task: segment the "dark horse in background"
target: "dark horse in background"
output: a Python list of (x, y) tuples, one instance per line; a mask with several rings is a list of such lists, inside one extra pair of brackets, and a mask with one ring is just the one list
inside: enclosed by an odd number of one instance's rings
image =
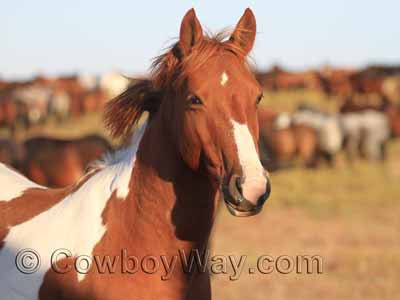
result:
[(24, 160), (20, 165), (21, 172), (36, 183), (50, 187), (64, 187), (76, 183), (85, 173), (90, 163), (101, 158), (105, 154), (111, 152), (113, 148), (109, 142), (104, 138), (98, 135), (90, 135), (78, 139), (68, 140), (46, 137), (38, 137), (32, 138), (24, 142), (23, 147), (25, 154)]
[[(125, 274), (120, 267), (100, 270), (95, 263), (89, 264), (89, 272), (80, 273), (75, 267), (66, 272), (57, 272), (73, 266), (77, 256), (88, 255), (101, 259), (117, 258), (123, 250), (139, 259), (149, 255), (162, 256), (170, 263), (182, 251), (188, 255), (195, 249), (202, 251), (206, 249), (218, 202), (222, 195), (230, 212), (237, 216), (250, 216), (259, 213), (270, 193), (269, 177), (261, 165), (257, 149), (258, 137), (257, 105), (262, 97), (262, 90), (246, 63), (246, 58), (253, 46), (256, 33), (256, 20), (250, 9), (246, 10), (229, 39), (204, 37), (201, 26), (192, 8), (183, 19), (178, 43), (155, 61), (151, 78), (137, 83), (107, 105), (105, 120), (114, 137), (127, 135), (145, 110), (150, 112), (150, 117), (135, 133), (130, 146), (99, 164), (74, 186), (55, 190), (35, 184), (0, 163), (0, 290), (2, 299), (80, 300), (195, 299), (211, 299), (209, 274), (196, 269), (186, 273), (180, 266), (175, 268), (169, 280), (162, 280), (163, 269), (151, 274), (139, 271), (135, 274)], [(17, 270), (15, 263), (16, 255), (21, 248), (34, 249), (41, 257), (41, 263), (35, 274), (26, 275)], [(58, 248), (68, 249), (72, 255), (51, 257)]]
[(36, 183), (50, 187), (59, 188), (74, 184), (84, 175), (86, 170), (90, 167), (90, 163), (101, 158), (104, 154), (112, 152), (113, 148), (111, 144), (102, 136), (93, 134), (76, 139), (61, 139), (49, 137), (34, 137), (29, 139), (22, 143), (17, 143), (11, 140), (5, 139), (0, 139), (0, 162), (12, 167), (20, 172)]
[(25, 152), (22, 146), (12, 140), (8, 139), (0, 139), (0, 162), (19, 170), (20, 170), (21, 164), (24, 158)]

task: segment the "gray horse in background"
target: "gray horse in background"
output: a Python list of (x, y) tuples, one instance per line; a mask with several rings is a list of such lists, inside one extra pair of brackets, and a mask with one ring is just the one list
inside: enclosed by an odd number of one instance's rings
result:
[(356, 157), (361, 156), (366, 158), (371, 161), (383, 160), (385, 157), (385, 146), (391, 135), (390, 124), (387, 115), (383, 112), (369, 109), (355, 112), (343, 113), (340, 118), (341, 126), (345, 139), (345, 149), (348, 157), (351, 161)]
[(294, 125), (304, 125), (309, 126), (317, 132), (318, 144), (318, 154), (323, 156), (330, 164), (333, 164), (337, 153), (341, 150), (343, 141), (343, 135), (340, 123), (340, 119), (339, 115), (325, 113), (306, 106), (302, 106), (292, 115), (292, 121)]

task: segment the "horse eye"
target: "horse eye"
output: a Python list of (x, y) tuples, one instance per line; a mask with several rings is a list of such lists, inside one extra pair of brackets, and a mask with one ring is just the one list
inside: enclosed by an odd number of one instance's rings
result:
[(258, 96), (257, 99), (257, 104), (259, 104), (263, 98), (263, 94), (262, 94)]
[(191, 104), (194, 105), (201, 105), (203, 104), (201, 100), (198, 96), (191, 96), (190, 99), (189, 98)]

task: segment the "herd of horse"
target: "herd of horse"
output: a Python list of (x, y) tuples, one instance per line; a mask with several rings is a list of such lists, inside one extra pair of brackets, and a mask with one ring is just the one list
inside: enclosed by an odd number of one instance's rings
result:
[[(338, 113), (327, 113), (306, 105), (300, 105), (296, 111), (291, 113), (275, 111), (266, 107), (258, 108), (258, 118), (260, 133), (259, 145), (262, 164), (270, 172), (297, 165), (309, 168), (315, 168), (325, 162), (330, 166), (335, 166), (338, 154), (344, 150), (347, 158), (350, 163), (359, 158), (374, 161), (383, 161), (386, 157), (386, 145), (391, 139), (400, 137), (400, 106), (387, 100), (379, 106), (357, 105), (348, 98)], [(51, 187), (65, 187), (74, 183), (82, 177), (92, 162), (120, 147), (113, 147), (107, 139), (99, 135), (93, 134), (76, 139), (61, 139), (53, 137), (41, 136), (30, 138), (21, 143), (11, 139), (0, 139), (0, 161), (14, 168), (38, 184)]]
[(87, 75), (77, 75), (58, 77), (54, 78), (39, 76), (33, 79), (25, 81), (0, 81), (0, 127), (7, 127), (13, 135), (18, 126), (27, 129), (35, 125), (40, 124), (46, 121), (50, 118), (56, 118), (59, 123), (70, 117), (76, 117), (85, 114), (102, 110), (107, 100), (115, 96), (124, 90), (128, 85), (130, 80), (116, 73), (111, 72), (103, 75), (99, 77)]
[[(385, 149), (387, 144), (391, 139), (400, 137), (400, 106), (388, 103), (379, 110), (366, 107), (360, 107), (355, 110), (343, 105), (341, 112), (335, 114), (323, 112), (306, 105), (300, 105), (296, 111), (292, 113), (275, 111), (264, 107), (259, 109), (258, 118), (260, 133), (259, 145), (262, 164), (269, 172), (298, 165), (309, 168), (314, 168), (324, 163), (334, 167), (339, 153), (344, 151), (350, 163), (357, 159), (366, 159), (370, 161), (383, 161), (386, 157)], [(99, 135), (94, 134), (75, 139), (63, 139), (41, 136), (30, 138), (20, 144), (10, 139), (0, 139), (0, 162), (13, 167), (33, 181), (41, 185), (52, 187), (66, 187), (78, 181), (85, 173), (92, 162), (97, 160), (120, 147), (115, 147), (105, 138)]]
[(328, 67), (318, 70), (308, 70), (304, 72), (290, 72), (278, 66), (276, 66), (265, 72), (260, 71), (255, 74), (261, 85), (270, 90), (303, 89), (313, 90), (332, 95), (347, 96), (355, 94), (374, 94), (385, 95), (392, 99), (400, 98), (400, 66), (388, 66), (372, 65), (360, 70), (356, 69), (344, 69)]
[(370, 161), (383, 161), (386, 157), (387, 143), (392, 139), (400, 137), (400, 105), (386, 101), (380, 108), (362, 107), (356, 107), (345, 104), (338, 113), (327, 113), (306, 105), (300, 105), (297, 110), (290, 114), (286, 112), (278, 112), (265, 108), (259, 110), (260, 136), (260, 147), (264, 165), (271, 171), (291, 166), (296, 162), (308, 167), (315, 167), (325, 160), (331, 166), (335, 166), (339, 152), (344, 151), (350, 163), (357, 159), (366, 159)]

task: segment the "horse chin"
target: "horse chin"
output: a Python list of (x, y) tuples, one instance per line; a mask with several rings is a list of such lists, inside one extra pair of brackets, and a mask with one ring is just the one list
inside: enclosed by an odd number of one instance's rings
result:
[(230, 202), (229, 200), (225, 200), (225, 198), (224, 197), (224, 201), (228, 210), (233, 216), (240, 217), (247, 217), (256, 215), (261, 212), (262, 208), (262, 204), (261, 206), (255, 206), (251, 208), (243, 208), (239, 205), (235, 205), (235, 204)]

